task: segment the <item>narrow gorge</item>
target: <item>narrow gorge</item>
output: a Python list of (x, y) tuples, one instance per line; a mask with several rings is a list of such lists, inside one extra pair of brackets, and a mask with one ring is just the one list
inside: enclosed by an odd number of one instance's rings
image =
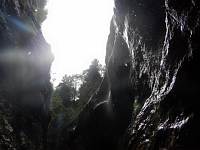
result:
[[(67, 126), (63, 132), (62, 145), (58, 145), (57, 149), (62, 150), (196, 150), (200, 149), (199, 143), (200, 135), (200, 116), (198, 94), (200, 93), (199, 86), (200, 74), (198, 70), (200, 55), (200, 41), (200, 1), (196, 0), (114, 0), (114, 13), (110, 25), (110, 32), (107, 40), (105, 61), (106, 63), (106, 70), (100, 86), (88, 101), (87, 105), (84, 106), (80, 114), (71, 124)], [(46, 4), (46, 0), (1, 0), (0, 3), (0, 150), (55, 150), (52, 145), (49, 135), (49, 126), (51, 118), (50, 107), (52, 90), (52, 86), (50, 82), (50, 68), (54, 58), (49, 45), (45, 40), (41, 31), (41, 24), (46, 17), (47, 13), (44, 8)]]

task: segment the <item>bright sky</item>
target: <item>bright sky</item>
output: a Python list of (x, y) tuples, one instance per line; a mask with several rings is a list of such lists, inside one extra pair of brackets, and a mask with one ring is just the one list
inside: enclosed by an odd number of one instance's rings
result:
[(105, 55), (106, 51), (106, 45), (107, 39), (109, 32), (110, 21), (113, 13), (113, 0), (49, 0), (47, 5), (48, 13), (47, 19), (45, 21), (42, 26), (43, 33), (46, 39), (50, 44), (55, 57), (52, 67), (51, 72), (52, 80), (56, 79), (53, 84), (58, 84), (59, 82), (65, 74), (72, 74), (81, 73), (83, 70), (88, 68), (92, 60), (97, 57), (101, 64), (104, 64)]

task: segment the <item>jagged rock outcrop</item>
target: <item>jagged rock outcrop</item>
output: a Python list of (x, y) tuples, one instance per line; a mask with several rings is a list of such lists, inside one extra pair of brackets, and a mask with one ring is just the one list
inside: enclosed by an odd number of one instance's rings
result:
[(199, 149), (199, 143), (200, 135), (199, 126), (200, 124), (198, 99), (199, 87), (199, 73), (198, 68), (200, 57), (199, 46), (200, 24), (200, 5), (199, 0), (115, 0), (114, 14), (111, 23), (110, 30), (110, 34), (108, 38), (106, 60), (107, 72), (101, 86), (80, 115), (78, 124), (74, 133), (73, 138), (74, 145), (82, 145), (81, 148), (73, 145), (73, 149), (100, 149), (98, 150), (107, 149), (112, 150), (121, 149), (139, 150), (148, 149), (177, 149), (185, 150), (194, 149)]
[[(200, 46), (198, 41), (199, 37), (199, 19), (200, 5), (199, 1), (193, 1), (165, 0), (164, 7), (161, 6), (165, 14), (165, 37), (161, 49), (161, 58), (158, 62), (153, 64), (157, 67), (155, 76), (148, 76), (148, 83), (153, 85), (150, 89), (150, 96), (146, 99), (144, 104), (136, 116), (131, 125), (130, 131), (129, 148), (132, 149), (199, 149), (198, 140), (200, 135), (198, 127), (200, 122), (198, 109), (199, 77), (198, 65), (200, 56), (199, 50)], [(151, 73), (154, 69), (148, 66), (144, 68), (147, 70), (152, 69), (148, 72)], [(138, 71), (143, 74), (142, 70)], [(152, 3), (158, 3), (153, 1), (152, 1)]]
[(50, 47), (45, 40), (41, 31), (41, 23), (46, 17), (46, 12), (44, 9), (46, 2), (45, 0), (1, 0), (0, 3), (0, 150), (12, 150), (16, 149), (25, 150), (37, 150), (44, 149), (49, 119), (49, 105), (51, 94), (50, 74), (49, 73), (50, 67), (53, 60), (53, 56), (50, 51)]

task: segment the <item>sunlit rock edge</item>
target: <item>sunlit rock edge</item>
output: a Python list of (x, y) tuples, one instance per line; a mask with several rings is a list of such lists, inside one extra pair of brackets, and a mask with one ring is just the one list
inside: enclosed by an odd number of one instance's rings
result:
[(80, 116), (79, 122), (76, 129), (75, 134), (78, 138), (74, 141), (81, 141), (82, 146), (86, 149), (131, 149), (135, 150), (152, 149), (199, 149), (198, 139), (200, 139), (198, 127), (200, 123), (198, 110), (199, 76), (198, 66), (199, 62), (199, 22), (200, 2), (193, 0), (162, 0), (158, 1), (154, 0), (145, 1), (135, 0), (129, 1), (115, 0), (114, 14), (110, 26), (110, 33), (107, 44), (106, 59), (107, 72), (101, 86), (85, 108)]

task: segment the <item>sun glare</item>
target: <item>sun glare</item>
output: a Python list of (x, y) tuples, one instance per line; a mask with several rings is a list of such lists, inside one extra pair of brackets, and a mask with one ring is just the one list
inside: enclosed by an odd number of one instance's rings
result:
[(55, 59), (52, 65), (51, 72), (52, 79), (54, 84), (58, 84), (64, 74), (70, 74), (81, 73), (82, 70), (87, 69), (92, 60), (97, 57), (101, 64), (105, 64), (104, 63), (106, 48), (106, 43), (109, 32), (109, 28), (110, 22), (113, 12), (113, 0), (63, 0), (49, 0), (47, 5), (48, 13), (47, 18), (43, 24), (42, 27), (43, 32), (46, 39), (51, 46), (52, 51), (55, 55)]

